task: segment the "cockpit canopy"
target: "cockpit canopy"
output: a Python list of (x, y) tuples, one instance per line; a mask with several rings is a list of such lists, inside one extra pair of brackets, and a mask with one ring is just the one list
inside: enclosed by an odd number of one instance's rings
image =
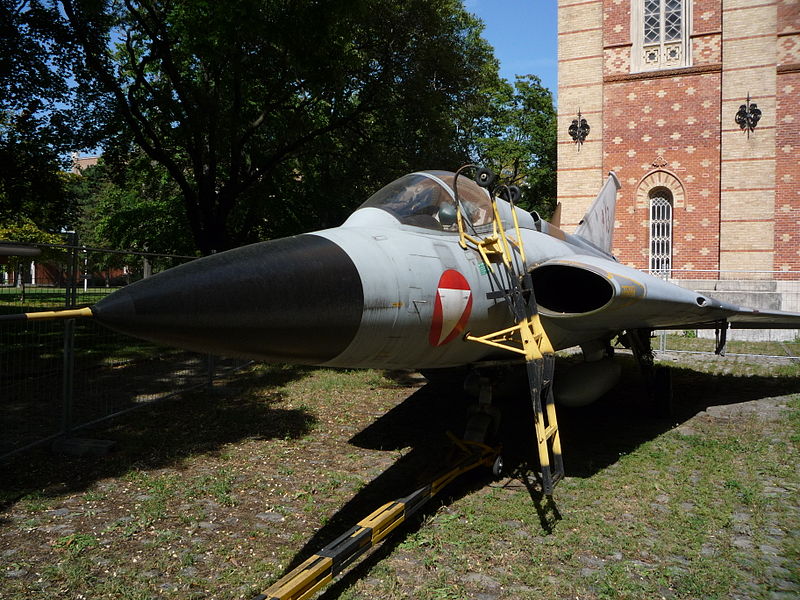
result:
[[(409, 174), (394, 181), (373, 194), (360, 208), (374, 207), (387, 211), (403, 224), (441, 231), (457, 231), (455, 197), (453, 189), (455, 174), (447, 171), (426, 171)], [(493, 212), (488, 192), (468, 177), (460, 176), (458, 182), (458, 192), (462, 207), (462, 217), (475, 227), (490, 224), (493, 218)]]

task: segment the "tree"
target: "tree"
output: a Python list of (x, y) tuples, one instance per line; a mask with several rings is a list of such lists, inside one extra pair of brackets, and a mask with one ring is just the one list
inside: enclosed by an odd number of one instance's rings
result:
[(165, 256), (143, 258), (132, 253), (104, 252), (98, 248), (109, 248), (167, 255), (192, 256), (195, 251), (177, 187), (162, 168), (138, 149), (116, 163), (109, 163), (101, 157), (97, 164), (88, 168), (72, 181), (71, 191), (76, 197), (80, 215), (75, 225), (81, 245), (93, 248), (89, 255), (93, 272), (103, 273), (108, 287), (110, 273), (126, 267), (128, 274), (135, 274), (142, 263), (161, 271), (184, 260)]
[(133, 250), (167, 254), (180, 254), (187, 255), (193, 253), (193, 245), (180, 200), (180, 193), (176, 185), (160, 165), (154, 164), (142, 151), (130, 154), (125, 161), (118, 165), (111, 165), (101, 158), (97, 165), (88, 168), (76, 179), (72, 190), (78, 199), (80, 215), (75, 225), (82, 244), (89, 246)]
[(498, 79), (491, 49), (480, 37), (480, 25), (457, 0), (292, 0), (245, 0), (234, 3), (152, 0), (104, 3), (64, 0), (61, 4), (71, 32), (80, 45), (86, 63), (123, 122), (122, 139), (127, 135), (168, 173), (179, 189), (194, 240), (203, 253), (224, 249), (236, 243), (289, 230), (312, 215), (324, 222), (339, 218), (344, 206), (353, 207), (353, 195), (409, 167), (438, 165), (451, 166), (466, 158), (467, 145), (458, 135), (457, 116), (486, 104), (479, 92)]
[(8, 112), (0, 112), (0, 192), (0, 224), (8, 225), (26, 218), (43, 230), (58, 231), (68, 226), (74, 216), (74, 204), (66, 186), (68, 177), (60, 171), (57, 153), (46, 140), (37, 119), (29, 114), (12, 115)]
[(60, 172), (70, 151), (83, 148), (95, 143), (98, 135), (97, 120), (101, 113), (94, 104), (95, 96), (85, 84), (85, 78), (71, 68), (75, 63), (77, 49), (64, 25), (52, 15), (52, 8), (36, 0), (0, 0), (0, 223), (10, 225), (28, 219), (41, 230), (56, 231), (68, 226), (75, 215), (73, 200), (68, 193), (65, 177)]
[(513, 89), (509, 83), (495, 91), (493, 97), (494, 108), (487, 118), (486, 129), (490, 135), (478, 139), (475, 150), (477, 161), (504, 175), (508, 179), (521, 185), (522, 192), (521, 205), (528, 209), (535, 209), (548, 218), (555, 208), (557, 158), (556, 115), (551, 92), (541, 85), (540, 79), (533, 75), (517, 76)]

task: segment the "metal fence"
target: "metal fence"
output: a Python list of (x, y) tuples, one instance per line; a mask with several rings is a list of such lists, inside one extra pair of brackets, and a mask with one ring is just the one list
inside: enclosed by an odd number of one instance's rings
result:
[[(208, 384), (217, 376), (242, 366), (243, 362), (160, 347), (113, 332), (90, 320), (46, 321), (32, 320), (0, 324), (0, 461), (27, 449), (71, 436), (82, 428), (164, 398)], [(0, 315), (90, 305), (120, 286), (192, 259), (188, 257), (114, 251), (67, 244), (61, 246), (41, 246), (42, 255), (35, 258), (0, 257)]]
[[(672, 283), (697, 291), (722, 301), (750, 308), (800, 312), (800, 271), (682, 270), (673, 269), (670, 276), (664, 278)], [(726, 354), (733, 356), (749, 356), (769, 358), (787, 358), (800, 361), (800, 329), (759, 329), (755, 330), (728, 330)], [(664, 352), (714, 353), (715, 348), (715, 332), (711, 330), (699, 330), (687, 329), (683, 331), (658, 331), (655, 349)]]

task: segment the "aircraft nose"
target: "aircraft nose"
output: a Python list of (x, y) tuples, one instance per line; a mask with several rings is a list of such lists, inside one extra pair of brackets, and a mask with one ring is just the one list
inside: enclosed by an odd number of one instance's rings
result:
[(314, 235), (303, 235), (250, 245), (199, 259), (163, 272), (120, 289), (91, 307), (95, 318), (110, 329), (158, 343), (206, 353), (271, 361), (316, 364), (327, 362), (341, 353), (353, 339), (360, 325), (364, 302), (362, 283), (356, 267), (346, 252), (331, 240)]

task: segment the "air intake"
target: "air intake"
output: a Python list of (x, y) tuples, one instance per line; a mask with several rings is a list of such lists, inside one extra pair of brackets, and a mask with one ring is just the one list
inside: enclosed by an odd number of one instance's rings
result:
[(545, 264), (533, 270), (531, 274), (537, 302), (540, 307), (552, 313), (569, 314), (580, 314), (592, 312), (606, 306), (612, 299), (614, 295), (614, 288), (612, 282), (601, 275), (582, 267), (560, 264)]

